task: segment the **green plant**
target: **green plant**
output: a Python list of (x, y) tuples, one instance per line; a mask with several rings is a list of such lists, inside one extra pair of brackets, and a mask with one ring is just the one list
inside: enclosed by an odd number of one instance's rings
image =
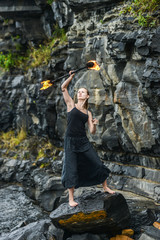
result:
[(14, 58), (12, 53), (10, 52), (7, 54), (6, 55), (1, 52), (0, 55), (0, 67), (1, 67), (6, 70), (8, 70), (12, 67), (14, 66), (15, 62)]
[(48, 63), (51, 58), (51, 50), (49, 46), (50, 45), (46, 46), (48, 45), (39, 45), (39, 48), (38, 49), (32, 48), (32, 52), (31, 52), (30, 56), (32, 60), (31, 65), (31, 67), (36, 67), (40, 65), (44, 65), (48, 64)]
[(20, 36), (18, 35), (14, 36), (11, 36), (12, 41), (14, 41), (20, 38)]
[(50, 6), (55, 0), (47, 0), (47, 2)]
[(22, 47), (23, 46), (19, 43), (18, 43), (15, 45), (16, 51), (21, 51)]
[(9, 23), (9, 19), (4, 19), (4, 23), (7, 24)]
[(10, 131), (6, 133), (1, 133), (0, 136), (3, 148), (6, 148), (10, 150), (15, 148), (18, 145), (25, 139), (26, 139), (27, 135), (26, 130), (23, 128), (21, 128), (17, 135), (16, 135), (14, 131)]
[[(49, 61), (51, 58), (51, 54), (54, 49), (56, 49), (57, 45), (61, 45), (68, 40), (67, 39), (66, 34), (64, 29), (59, 28), (58, 24), (57, 23), (54, 27), (54, 30), (52, 38), (47, 42), (42, 45), (41, 43), (39, 46), (39, 48), (32, 48), (32, 51), (30, 52), (30, 56), (32, 60), (30, 66), (32, 67), (36, 67), (40, 65), (47, 65)], [(56, 44), (56, 41), (58, 41), (58, 44)]]
[[(41, 65), (47, 65), (51, 58), (51, 54), (59, 45), (63, 45), (67, 40), (67, 37), (64, 29), (59, 27), (57, 23), (55, 26), (54, 24), (54, 31), (52, 35), (52, 38), (42, 44), (39, 45), (38, 48), (31, 48), (26, 51), (25, 55), (18, 54), (21, 50), (22, 47), (18, 42), (15, 46), (17, 53), (9, 52), (6, 55), (2, 52), (0, 52), (0, 67), (6, 71), (15, 68), (26, 70), (27, 70), (32, 67), (32, 68), (37, 67)], [(13, 42), (14, 41), (19, 38), (18, 34), (16, 37), (12, 37)]]
[[(0, 67), (5, 70), (7, 71), (11, 69), (12, 68), (18, 68), (22, 65), (23, 67), (25, 62), (24, 60), (26, 59), (26, 57), (18, 55), (19, 54), (10, 52), (6, 54), (3, 54), (1, 51), (0, 53)], [(20, 50), (19, 46), (17, 46), (18, 48), (18, 50)], [(22, 64), (23, 62), (23, 66)]]
[(46, 156), (43, 149), (40, 149), (38, 153), (36, 160), (37, 158), (37, 160)]
[(67, 41), (67, 38), (64, 28), (60, 28), (58, 24), (55, 24), (54, 26), (53, 39), (60, 39), (61, 44), (62, 43)]
[(133, 0), (133, 1), (124, 7), (120, 13), (121, 14), (130, 14), (138, 21), (139, 25), (143, 26), (144, 27), (153, 27), (159, 24), (160, 22), (159, 18), (159, 14), (155, 14), (157, 10), (158, 11), (160, 12), (160, 0)]
[(51, 164), (49, 163), (42, 163), (40, 166), (40, 168), (44, 168), (49, 166)]

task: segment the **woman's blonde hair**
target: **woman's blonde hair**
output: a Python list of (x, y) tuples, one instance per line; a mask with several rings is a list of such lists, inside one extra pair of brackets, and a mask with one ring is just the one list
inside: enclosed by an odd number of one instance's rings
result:
[[(86, 89), (88, 95), (90, 95), (88, 89), (84, 87), (80, 87), (76, 92), (74, 96), (74, 102), (77, 103), (77, 94), (78, 90), (82, 88)], [(89, 106), (88, 99), (87, 99), (84, 105), (84, 108), (87, 109), (88, 109)]]

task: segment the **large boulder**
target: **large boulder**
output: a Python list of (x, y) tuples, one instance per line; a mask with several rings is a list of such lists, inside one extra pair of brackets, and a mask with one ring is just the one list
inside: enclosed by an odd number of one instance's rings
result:
[(78, 199), (79, 205), (75, 207), (70, 207), (68, 203), (61, 204), (58, 208), (51, 212), (50, 217), (53, 223), (56, 227), (61, 228), (70, 232), (75, 233), (83, 233), (87, 232), (96, 233), (114, 233), (118, 232), (122, 229), (128, 227), (130, 220), (130, 213), (125, 199), (122, 195), (117, 193), (112, 195), (107, 193), (97, 192), (87, 196), (83, 195)]

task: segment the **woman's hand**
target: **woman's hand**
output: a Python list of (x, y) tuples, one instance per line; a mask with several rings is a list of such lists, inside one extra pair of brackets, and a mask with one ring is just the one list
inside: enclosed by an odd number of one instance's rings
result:
[(89, 128), (91, 134), (95, 134), (96, 132), (96, 126), (98, 123), (98, 121), (95, 117), (93, 120), (92, 115), (92, 114), (89, 110), (88, 112), (88, 116), (89, 116), (88, 120), (88, 124)]
[(99, 121), (95, 118), (96, 119), (92, 119), (92, 123), (95, 125), (97, 125)]
[(69, 72), (69, 75), (72, 76), (72, 79), (75, 74), (76, 73), (72, 73), (74, 72), (74, 70), (73, 70)]

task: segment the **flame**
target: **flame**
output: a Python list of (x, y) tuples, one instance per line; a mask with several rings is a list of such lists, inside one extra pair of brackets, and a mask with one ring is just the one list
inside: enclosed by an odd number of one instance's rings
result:
[[(52, 80), (45, 80), (47, 81), (43, 81), (40, 83), (44, 85), (40, 88), (40, 90), (44, 90), (52, 86), (53, 84), (54, 83), (50, 81)], [(91, 60), (87, 62), (90, 63), (90, 62), (93, 63), (93, 67), (91, 63), (91, 67), (92, 66), (91, 68), (88, 64), (87, 68), (90, 69), (92, 69), (97, 71), (101, 69), (100, 68), (98, 64), (95, 60)]]
[(97, 71), (101, 69), (100, 68), (98, 64), (95, 60), (90, 60), (89, 62), (88, 60), (88, 64), (90, 62), (94, 63), (93, 67), (88, 67), (88, 69), (93, 69)]
[(43, 84), (42, 88), (40, 88), (40, 90), (44, 90), (48, 88), (53, 85), (50, 81), (51, 80), (45, 80), (47, 81), (42, 81), (41, 84)]

